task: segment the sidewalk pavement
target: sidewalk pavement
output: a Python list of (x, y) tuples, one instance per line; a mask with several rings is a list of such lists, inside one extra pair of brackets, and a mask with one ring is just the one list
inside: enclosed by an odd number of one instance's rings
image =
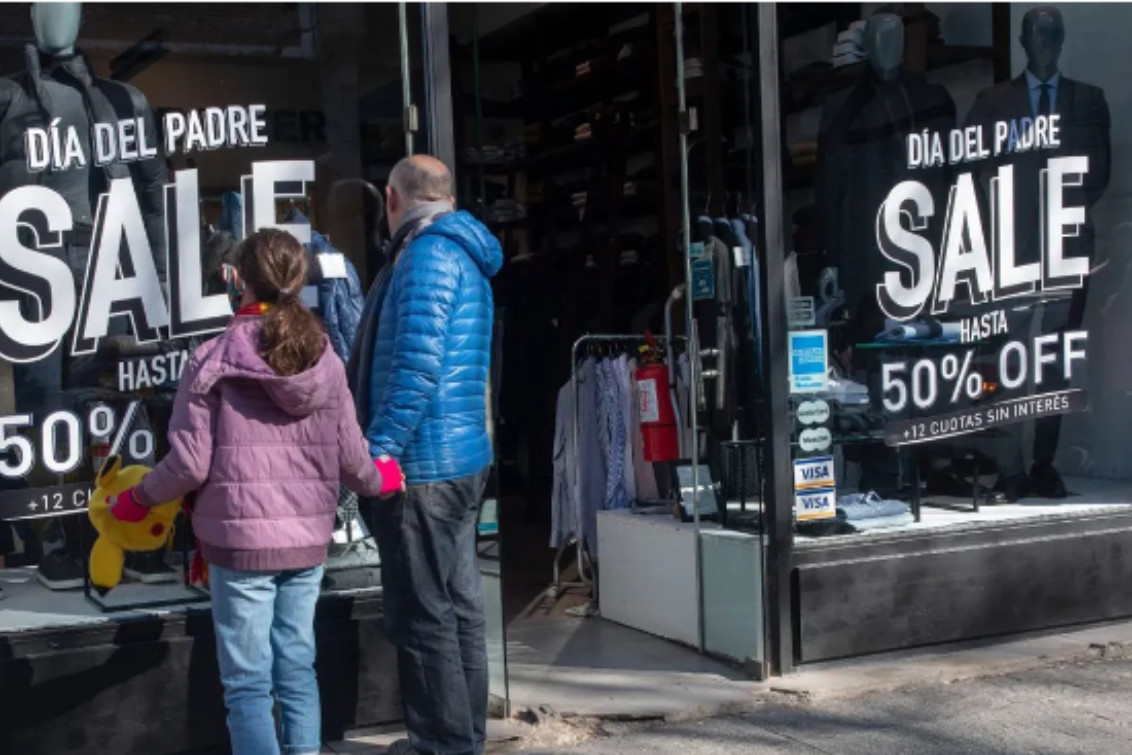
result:
[[(511, 708), (516, 717), (544, 725), (556, 719), (607, 721), (685, 721), (750, 712), (768, 700), (791, 698), (805, 700), (834, 699), (1004, 675), (1072, 660), (1101, 657), (1132, 657), (1132, 620), (1039, 634), (941, 646), (808, 666), (789, 676), (756, 683), (735, 668), (698, 654), (695, 650), (596, 618), (522, 624), (508, 631), (508, 656)], [(333, 752), (378, 753), (401, 732), (361, 738), (333, 746)], [(492, 723), (491, 739), (497, 743), (524, 739), (539, 727), (513, 720)]]

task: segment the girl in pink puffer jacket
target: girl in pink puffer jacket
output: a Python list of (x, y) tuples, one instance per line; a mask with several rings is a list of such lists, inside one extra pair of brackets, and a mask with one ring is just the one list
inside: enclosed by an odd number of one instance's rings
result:
[(404, 488), (398, 463), (386, 458), (373, 460), (360, 430), (341, 359), (333, 352), (319, 320), (300, 301), (299, 294), (307, 279), (307, 255), (297, 239), (281, 230), (263, 230), (248, 237), (236, 251), (236, 265), (228, 270), (229, 292), (238, 311), (223, 334), (197, 348), (183, 375), (170, 421), (168, 454), (138, 487), (119, 495), (110, 512), (124, 521), (142, 521), (151, 505), (197, 493), (191, 521), (209, 570), (213, 615), (233, 753), (278, 752), (272, 693), (281, 705), (284, 752), (317, 753), (321, 746), (319, 697), (315, 674), (314, 613), (334, 523), (340, 482), (361, 495), (386, 497)]

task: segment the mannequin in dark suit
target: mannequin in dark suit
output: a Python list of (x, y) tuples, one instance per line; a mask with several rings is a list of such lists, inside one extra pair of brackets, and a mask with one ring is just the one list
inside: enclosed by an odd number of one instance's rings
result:
[[(947, 207), (948, 170), (944, 167), (913, 170), (908, 169), (906, 136), (927, 129), (945, 134), (956, 125), (956, 108), (947, 90), (908, 73), (903, 67), (904, 21), (896, 15), (880, 13), (869, 18), (863, 39), (870, 63), (867, 71), (853, 88), (828, 98), (822, 112), (819, 136), (816, 194), (821, 241), (833, 265), (839, 269), (839, 279), (845, 292), (847, 304), (855, 314), (866, 296), (872, 297), (889, 264), (879, 252), (876, 229), (877, 213), (891, 189), (903, 180), (923, 181), (933, 193), (937, 208)], [(937, 210), (930, 234), (936, 240), (943, 212)]]
[[(1060, 116), (1060, 147), (1003, 155), (983, 163), (977, 172), (984, 205), (989, 197), (989, 183), (1000, 165), (1014, 166), (1015, 257), (1017, 265), (1041, 261), (1042, 207), (1040, 173), (1053, 156), (1087, 156), (1090, 164), (1081, 186), (1064, 188), (1064, 205), (1086, 207), (1086, 222), (1077, 235), (1064, 237), (1064, 256), (1094, 259), (1096, 234), (1091, 211), (1106, 189), (1110, 178), (1110, 114), (1102, 89), (1070, 79), (1059, 73), (1058, 64), (1066, 34), (1062, 14), (1054, 7), (1040, 7), (1030, 11), (1023, 17), (1020, 41), (1028, 59), (1026, 71), (1014, 79), (989, 88), (979, 94), (968, 118), (969, 125), (981, 125), (985, 134), (992, 135), (995, 122), (1055, 114)], [(1053, 463), (1059, 441), (1061, 417), (1051, 417), (1036, 422), (1032, 467), (1028, 477), (1024, 471), (1020, 438), (1022, 424), (1005, 428), (1008, 437), (998, 443), (999, 485), (1009, 501), (1031, 494), (1058, 499), (1066, 495), (1065, 486)], [(1029, 313), (1008, 314), (1011, 333), (1026, 338), (1033, 315), (1042, 313), (1041, 331), (1046, 334), (1080, 327), (1084, 319), (1088, 279), (1083, 287), (1073, 292), (1071, 300), (1036, 305)], [(1050, 373), (1041, 387), (1043, 393), (1068, 387), (1050, 380)]]

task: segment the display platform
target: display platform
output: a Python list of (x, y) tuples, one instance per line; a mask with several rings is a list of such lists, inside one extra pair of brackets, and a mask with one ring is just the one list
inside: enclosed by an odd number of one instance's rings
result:
[(1056, 501), (1037, 499), (983, 508), (979, 513), (924, 507), (924, 521), (901, 528), (850, 535), (797, 540), (794, 556), (793, 601), (797, 617), (796, 660), (804, 663), (955, 641), (969, 640), (1132, 616), (1132, 594), (1126, 589), (1132, 578), (1132, 491), (1125, 482), (1085, 478), (1066, 478), (1071, 497)]
[[(1012, 504), (983, 505), (977, 513), (971, 510), (970, 498), (935, 496), (925, 497), (921, 521), (890, 528), (871, 530), (852, 534), (817, 537), (795, 534), (796, 548), (803, 549), (832, 545), (842, 545), (865, 538), (874, 540), (903, 535), (945, 531), (958, 532), (1026, 521), (1058, 520), (1132, 511), (1132, 485), (1127, 481), (1077, 477), (1067, 477), (1065, 481), (1071, 495), (1064, 499), (1027, 498)], [(989, 478), (984, 482), (989, 485), (994, 480)]]
[[(104, 613), (83, 598), (82, 591), (50, 592), (37, 581), (32, 569), (0, 570), (0, 712), (0, 752), (26, 755), (76, 753), (226, 753), (227, 732), (208, 603)], [(341, 739), (351, 729), (390, 724), (402, 718), (395, 653), (383, 630), (381, 590), (323, 594), (316, 617), (317, 661), (325, 740)], [(166, 597), (185, 588), (175, 585), (152, 586), (124, 584), (115, 590), (125, 600)]]

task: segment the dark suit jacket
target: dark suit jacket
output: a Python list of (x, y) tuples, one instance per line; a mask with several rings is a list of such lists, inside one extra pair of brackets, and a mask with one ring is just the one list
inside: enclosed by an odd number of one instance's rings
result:
[[(975, 172), (982, 192), (984, 229), (990, 242), (989, 183), (1000, 165), (1014, 165), (1016, 256), (1018, 263), (1040, 260), (1041, 204), (1040, 171), (1046, 168), (1051, 157), (1088, 156), (1089, 169), (1080, 187), (1065, 187), (1063, 203), (1067, 206), (1083, 206), (1091, 209), (1104, 193), (1109, 181), (1111, 166), (1110, 143), (1110, 116), (1103, 89), (1069, 79), (1062, 75), (1058, 88), (1055, 112), (1060, 114), (1060, 147), (1013, 154), (1005, 154), (980, 163)], [(994, 122), (1034, 117), (1026, 80), (1024, 74), (1014, 79), (985, 89), (978, 95), (968, 117), (968, 125), (982, 125), (987, 146), (993, 145)], [(1078, 237), (1065, 237), (1065, 256), (1093, 256), (1095, 248), (1095, 232), (1091, 212), (1087, 209), (1085, 226)]]
[(890, 265), (878, 249), (876, 226), (877, 212), (894, 186), (907, 179), (924, 182), (933, 194), (937, 212), (927, 234), (938, 245), (938, 230), (946, 207), (949, 168), (908, 169), (906, 136), (926, 129), (945, 134), (956, 125), (956, 107), (945, 87), (926, 83), (922, 78), (906, 74), (896, 81), (881, 84), (867, 73), (854, 87), (828, 98), (823, 109), (819, 137), (816, 194), (822, 242), (831, 262), (839, 268), (840, 282), (854, 312), (864, 299), (873, 299), (875, 288)]

